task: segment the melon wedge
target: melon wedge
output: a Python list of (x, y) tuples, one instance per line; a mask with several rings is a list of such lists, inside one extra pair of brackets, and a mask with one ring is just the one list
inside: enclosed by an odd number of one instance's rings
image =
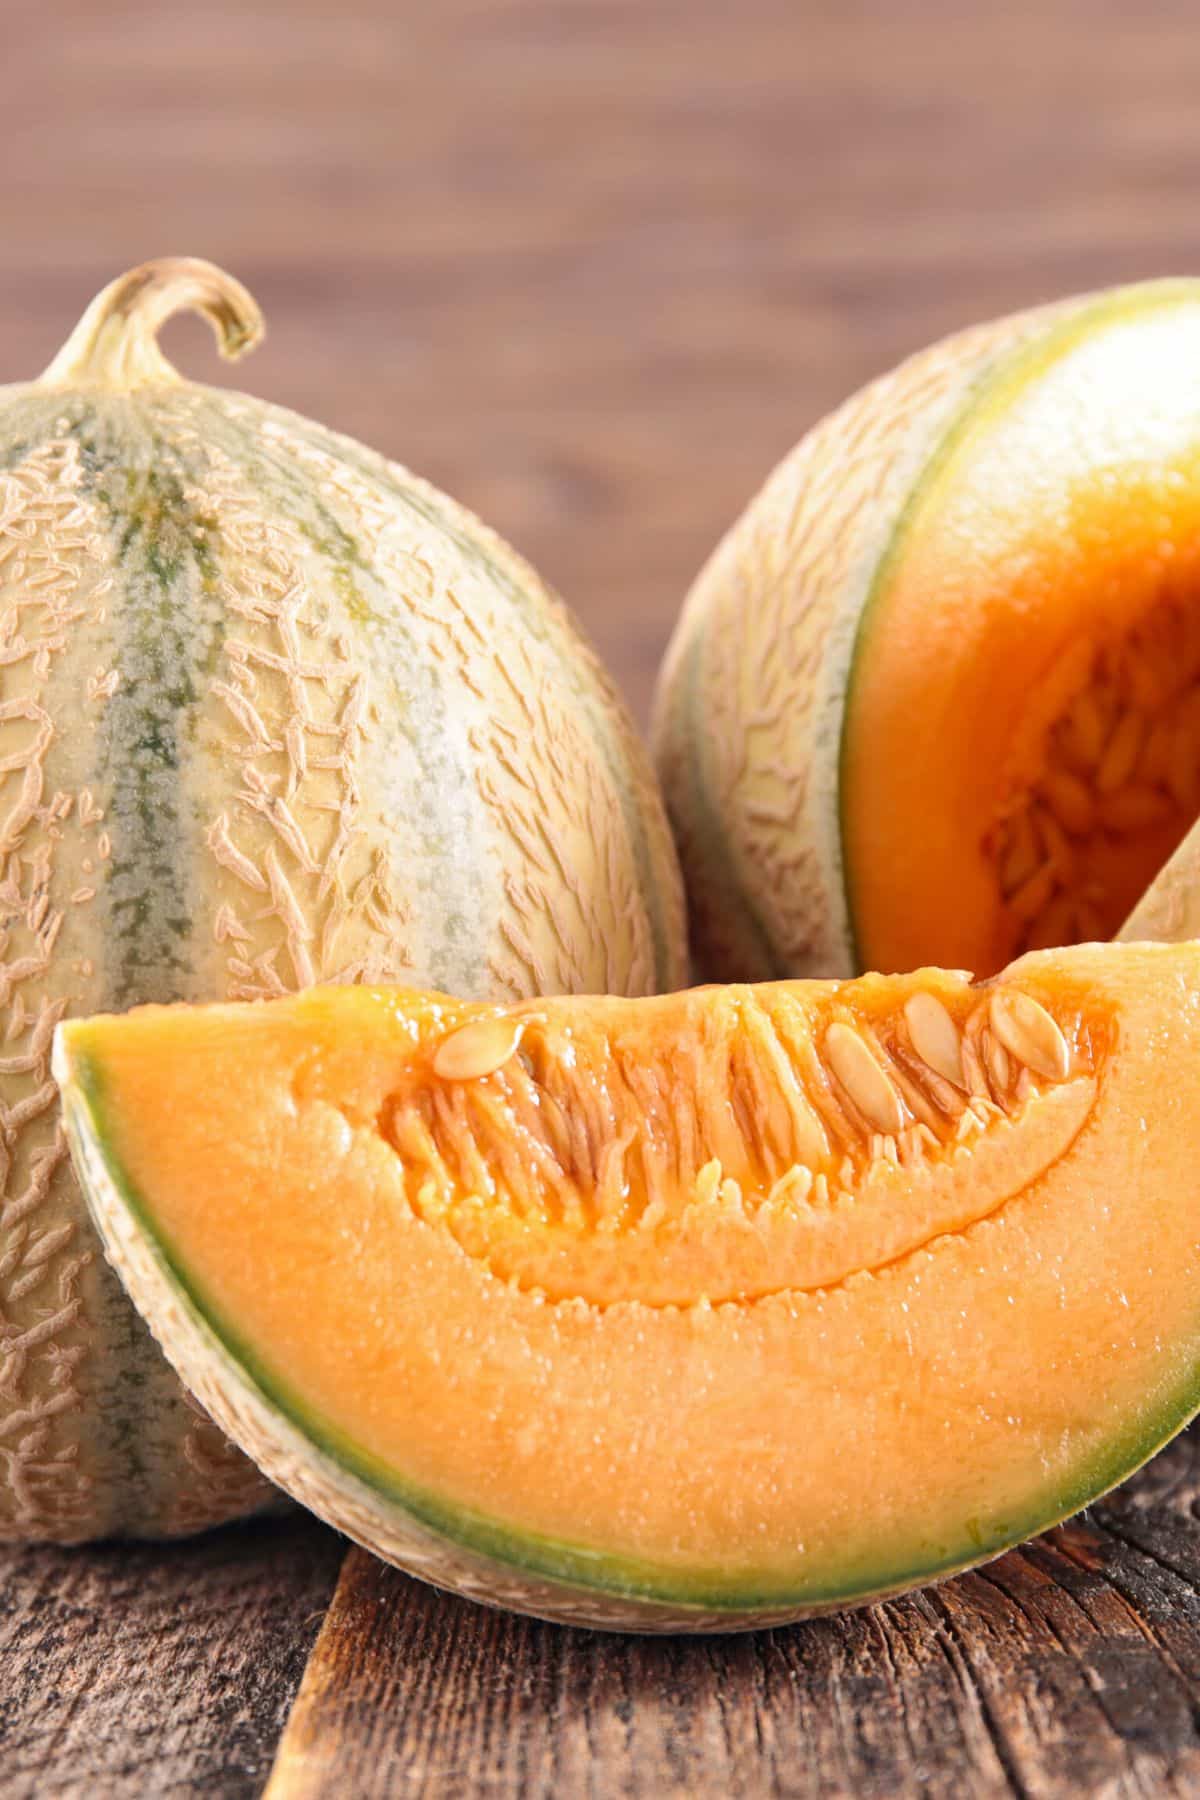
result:
[(236, 1443), (290, 1494), (388, 1560), (472, 1597), (575, 1623), (638, 1629), (734, 1629), (891, 1594), (987, 1558), (1073, 1512), (1125, 1477), (1200, 1406), (1200, 944), (1087, 946), (1028, 955), (986, 984), (949, 972), (694, 990), (657, 999), (542, 999), (503, 1009), (408, 991), (329, 987), (258, 1005), (150, 1008), (62, 1025), (54, 1050), (75, 1161), (110, 1257), (180, 1375)]

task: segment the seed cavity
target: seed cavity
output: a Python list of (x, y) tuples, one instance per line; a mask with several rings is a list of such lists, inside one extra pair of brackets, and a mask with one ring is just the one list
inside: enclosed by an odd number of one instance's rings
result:
[(1027, 994), (1008, 992), (993, 994), (990, 1005), (990, 1024), (996, 1040), (1021, 1063), (1047, 1079), (1064, 1080), (1070, 1071), (1070, 1054), (1065, 1037), (1054, 1019), (1040, 1003)]
[[(962, 1178), (989, 1138), (1001, 1170), (1040, 1167), (1047, 1136), (1075, 1130), (1094, 1104), (1095, 1076), (1112, 1040), (1108, 1010), (1077, 988), (1062, 1003), (1063, 1035), (1044, 1008), (1008, 983), (971, 987), (938, 979), (716, 990), (701, 1004), (682, 996), (675, 1030), (617, 1000), (595, 1002), (595, 1016), (573, 1018), (552, 998), (514, 1007), (480, 1007), (430, 1020), (412, 1052), (397, 1058), (396, 1084), (379, 1104), (378, 1128), (399, 1159), (405, 1198), (415, 1217), (450, 1234), (501, 1279), (556, 1296), (608, 1299), (634, 1296), (674, 1304), (694, 1283), (716, 1301), (789, 1285), (783, 1265), (811, 1241), (814, 1256), (856, 1259), (857, 1206), (879, 1221), (888, 1258), (895, 1246), (890, 1201), (911, 1172), (918, 1182), (921, 1218), (959, 1230)], [(1075, 1077), (1062, 1092), (1040, 1072), (1067, 1073)], [(1059, 1014), (1058, 992), (1039, 989)]]
[(475, 1020), (453, 1031), (439, 1043), (433, 1057), (433, 1072), (439, 1079), (454, 1081), (469, 1081), (486, 1077), (501, 1068), (515, 1053), (525, 1028), (525, 1020), (502, 1016)]
[(925, 992), (916, 992), (909, 997), (904, 1006), (904, 1015), (911, 1043), (918, 1057), (945, 1080), (962, 1089), (966, 1088), (959, 1031), (945, 1006), (935, 995)]
[[(1014, 769), (1012, 783), (982, 840), (1012, 932), (1004, 954), (1111, 936), (1128, 909), (1131, 895), (1147, 882), (1193, 820), (1200, 805), (1200, 625), (1196, 612), (1172, 591), (1144, 613), (1132, 631), (1115, 640), (1072, 648), (1083, 684), (1064, 701), (1042, 736), (1036, 768)], [(1112, 871), (1120, 865), (1130, 870), (1130, 884), (1119, 882)], [(1143, 880), (1131, 881), (1141, 867)]]
[(842, 1021), (834, 1021), (825, 1033), (825, 1051), (832, 1072), (862, 1116), (882, 1134), (898, 1134), (904, 1129), (905, 1115), (899, 1096), (884, 1070), (858, 1032)]

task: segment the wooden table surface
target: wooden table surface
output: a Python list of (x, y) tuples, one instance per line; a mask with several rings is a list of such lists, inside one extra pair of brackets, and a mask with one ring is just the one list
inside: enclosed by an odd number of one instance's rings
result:
[[(228, 263), (267, 308), (271, 337), (239, 380), (393, 453), (466, 500), (515, 541), (572, 600), (644, 718), (658, 657), (685, 586), (716, 536), (798, 432), (840, 396), (911, 349), (967, 321), (1075, 288), (1200, 266), (1200, 57), (1193, 0), (988, 6), (955, 0), (427, 0), (261, 1), (12, 0), (0, 10), (0, 381), (34, 374), (103, 280), (151, 254), (190, 251)], [(250, 1795), (269, 1790), (283, 1796), (1035, 1795), (1200, 1793), (1200, 1440), (1186, 1437), (1094, 1514), (987, 1569), (919, 1597), (788, 1631), (710, 1642), (601, 1638), (482, 1613), (351, 1554), (330, 1608), (345, 1546), (301, 1514), (168, 1549), (17, 1550), (0, 1556), (0, 1794), (5, 1796)], [(170, 347), (195, 373), (220, 378), (195, 322), (172, 325)]]

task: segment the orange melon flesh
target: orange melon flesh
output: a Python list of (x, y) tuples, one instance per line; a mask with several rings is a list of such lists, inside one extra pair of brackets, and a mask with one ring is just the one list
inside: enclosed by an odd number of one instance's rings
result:
[(385, 1555), (479, 1596), (589, 1623), (748, 1624), (890, 1592), (993, 1554), (1077, 1509), (1131, 1470), (1185, 1422), (1200, 1401), (1200, 1224), (1193, 1179), (1200, 1148), (1200, 944), (1093, 946), (1026, 957), (989, 985), (944, 972), (695, 991), (653, 1000), (555, 999), (500, 1010), (402, 990), (324, 989), (261, 1005), (154, 1008), (62, 1026), (56, 1054), (76, 1161), (111, 1256), (176, 1367), (222, 1425), (276, 1480)]
[(911, 501), (864, 610), (848, 692), (843, 742), (842, 822), (850, 904), (860, 965), (892, 971), (939, 959), (989, 974), (1025, 948), (1111, 937), (1200, 811), (1200, 426), (1190, 369), (1178, 367), (1192, 340), (1179, 321), (1198, 305), (1194, 291), (1168, 288), (1135, 291), (1048, 332), (974, 396)]

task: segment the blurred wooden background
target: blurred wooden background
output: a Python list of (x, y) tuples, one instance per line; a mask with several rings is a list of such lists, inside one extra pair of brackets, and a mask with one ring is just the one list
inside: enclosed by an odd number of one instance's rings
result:
[[(235, 379), (394, 454), (470, 503), (528, 554), (579, 611), (644, 719), (657, 660), (685, 588), (715, 538), (802, 429), (849, 390), (932, 336), (1058, 292), (1200, 266), (1200, 22), (1194, 1), (1061, 0), (994, 6), (958, 0), (237, 0), (3, 0), (0, 20), (0, 381), (30, 377), (50, 358), (95, 288), (147, 255), (183, 251), (223, 261), (259, 294), (271, 336)], [(289, 1738), (310, 1774), (277, 1792), (355, 1792), (336, 1771), (319, 1779), (323, 1668), (349, 1687), (331, 1741), (359, 1720), (378, 1793), (623, 1794), (1196, 1792), (1200, 1783), (1200, 1446), (1187, 1439), (1092, 1522), (923, 1599), (732, 1646), (642, 1648), (488, 1618), (359, 1565)], [(229, 1532), (182, 1551), (16, 1552), (0, 1562), (0, 1794), (30, 1796), (258, 1793), (337, 1572), (332, 1536), (298, 1519), (283, 1530)], [(169, 348), (194, 375), (225, 378), (195, 321), (171, 326)], [(386, 1703), (378, 1737), (355, 1698), (354, 1668)]]
[[(860, 382), (923, 342), (970, 320), (1075, 288), (1200, 265), (1200, 21), (1191, 0), (1133, 6), (1084, 0), (990, 6), (956, 0), (372, 0), (158, 0), (8, 0), (0, 9), (0, 380), (22, 379), (43, 366), (96, 286), (147, 255), (183, 251), (224, 261), (254, 289), (268, 313), (269, 342), (235, 379), (372, 443), (448, 487), (514, 540), (573, 603), (645, 714), (653, 670), (682, 593), (714, 540), (804, 426)], [(171, 344), (194, 374), (224, 379), (197, 325), (174, 327)]]

